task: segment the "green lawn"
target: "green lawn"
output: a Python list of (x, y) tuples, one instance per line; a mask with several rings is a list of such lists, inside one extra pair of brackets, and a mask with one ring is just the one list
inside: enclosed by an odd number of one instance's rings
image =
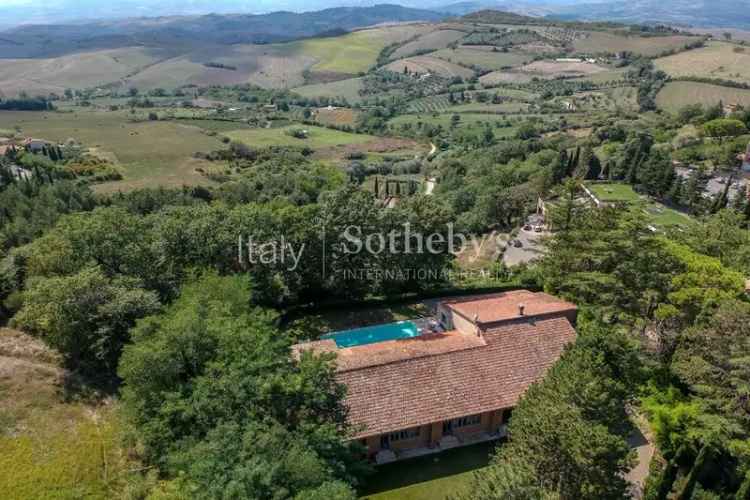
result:
[(464, 491), (468, 487), (474, 473), (488, 466), (491, 455), (494, 451), (497, 442), (474, 445), (445, 451), (441, 453), (404, 461), (378, 466), (375, 475), (369, 478), (362, 490), (362, 498), (370, 500), (440, 500)]
[(629, 203), (634, 211), (641, 211), (646, 217), (650, 223), (658, 228), (664, 228), (689, 224), (692, 220), (689, 216), (666, 206), (656, 201), (650, 199), (646, 196), (642, 196), (635, 192), (630, 185), (617, 183), (592, 183), (587, 185), (587, 188), (599, 198), (602, 202), (625, 202)]
[(630, 185), (618, 183), (591, 183), (586, 186), (601, 202), (624, 202), (631, 203), (639, 201), (642, 198), (634, 191)]
[(306, 97), (328, 97), (335, 98), (342, 97), (346, 99), (351, 103), (359, 102), (363, 99), (359, 94), (360, 89), (363, 87), (361, 78), (354, 78), (330, 83), (307, 85), (293, 89), (294, 92)]
[[(242, 142), (252, 147), (285, 146), (308, 146), (312, 148), (328, 147), (351, 144), (361, 144), (374, 140), (374, 136), (359, 134), (349, 133), (326, 128), (306, 125), (291, 125), (286, 127), (263, 129), (256, 129), (238, 130), (225, 133), (230, 139)], [(302, 129), (308, 131), (308, 137), (304, 139), (298, 139), (285, 132), (292, 129)]]
[(656, 202), (652, 202), (642, 207), (642, 209), (651, 223), (655, 226), (663, 228), (677, 226), (683, 226), (691, 223), (694, 221), (689, 216)]

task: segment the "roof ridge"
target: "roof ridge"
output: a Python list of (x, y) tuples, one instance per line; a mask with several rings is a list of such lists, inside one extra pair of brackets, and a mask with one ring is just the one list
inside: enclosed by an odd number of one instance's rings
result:
[(348, 373), (381, 366), (394, 365), (407, 362), (420, 360), (443, 356), (457, 353), (458, 352), (465, 352), (478, 349), (486, 348), (488, 344), (486, 344), (467, 347), (462, 349), (458, 349), (444, 352), (432, 353), (411, 357), (406, 357), (398, 359), (390, 360), (378, 363), (378, 362), (348, 369), (337, 370), (337, 373)]
[[(491, 343), (486, 341), (483, 345), (470, 346), (462, 349), (458, 349), (434, 353), (429, 353), (422, 355), (411, 357), (407, 357), (369, 364), (347, 369), (336, 370), (337, 373), (349, 373), (376, 367), (392, 365), (450, 355), (460, 352), (462, 353), (468, 351), (487, 348)], [(483, 333), (482, 338), (484, 338), (484, 334), (488, 333), (492, 333), (497, 329), (508, 326), (511, 321), (520, 319), (527, 320), (539, 317), (530, 317), (521, 317), (513, 319), (498, 325), (494, 328)], [(573, 326), (565, 315), (563, 311), (550, 314), (548, 318), (543, 319), (548, 320), (556, 319), (557, 316), (564, 320), (572, 327)], [(523, 323), (531, 323), (528, 320)], [(413, 338), (406, 340), (414, 340)]]

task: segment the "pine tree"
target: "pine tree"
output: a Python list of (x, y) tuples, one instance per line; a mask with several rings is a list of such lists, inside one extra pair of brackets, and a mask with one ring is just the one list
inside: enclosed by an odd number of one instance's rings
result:
[(715, 196), (709, 213), (716, 213), (721, 210), (727, 207), (729, 200), (729, 190), (734, 179), (733, 176), (730, 176), (723, 190)]
[(671, 203), (677, 205), (682, 205), (684, 202), (683, 184), (683, 180), (681, 177), (677, 176), (672, 183), (672, 184), (666, 195), (666, 199)]
[(567, 171), (568, 176), (574, 176), (579, 166), (580, 159), (581, 153), (581, 149), (579, 145), (570, 159)]
[(694, 213), (700, 212), (702, 204), (704, 188), (705, 188), (705, 183), (702, 178), (702, 174), (698, 170), (694, 170), (690, 175), (684, 186), (684, 194), (683, 199), (686, 206)]
[(552, 179), (554, 184), (560, 184), (566, 176), (568, 171), (569, 158), (567, 152), (564, 148), (560, 153), (556, 161), (552, 165)]

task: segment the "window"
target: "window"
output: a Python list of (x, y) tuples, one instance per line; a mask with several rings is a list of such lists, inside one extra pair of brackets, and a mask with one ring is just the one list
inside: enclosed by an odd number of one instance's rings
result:
[(473, 416), (462, 417), (454, 420), (453, 426), (458, 428), (463, 427), (478, 425), (481, 423), (481, 414), (471, 415)]
[(420, 427), (411, 428), (393, 433), (392, 432), (389, 436), (390, 441), (399, 441), (417, 438), (420, 434)]

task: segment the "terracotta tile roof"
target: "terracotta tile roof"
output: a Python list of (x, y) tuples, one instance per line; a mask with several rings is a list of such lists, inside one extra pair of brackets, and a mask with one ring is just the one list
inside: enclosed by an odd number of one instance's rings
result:
[(341, 372), (423, 357), (450, 353), (487, 345), (486, 340), (482, 337), (467, 334), (454, 330), (449, 332), (437, 333), (426, 333), (416, 337), (390, 341), (350, 348), (338, 349), (337, 370)]
[(480, 323), (492, 323), (519, 318), (519, 305), (524, 304), (524, 315), (530, 317), (577, 310), (575, 305), (544, 293), (536, 293), (524, 290), (519, 290), (499, 294), (469, 297), (447, 300), (442, 303), (460, 315), (473, 322), (477, 316)]
[(296, 345), (292, 347), (294, 356), (298, 358), (300, 351), (311, 350), (317, 354), (332, 352), (337, 353), (336, 367), (338, 372), (353, 370), (410, 359), (448, 353), (477, 347), (486, 346), (486, 341), (483, 337), (466, 334), (456, 330), (438, 333), (424, 333), (417, 337), (405, 338), (346, 348), (338, 348), (333, 339), (326, 339)]
[(539, 319), (525, 318), (509, 322), (483, 333), (485, 344), (446, 352), (423, 355), (355, 368), (350, 367), (339, 371), (337, 378), (349, 388), (345, 403), (350, 408), (349, 421), (361, 429), (356, 433), (359, 438), (479, 413), (515, 406), (519, 398), (532, 383), (540, 379), (546, 371), (558, 358), (566, 345), (575, 339), (575, 331), (565, 314)]

